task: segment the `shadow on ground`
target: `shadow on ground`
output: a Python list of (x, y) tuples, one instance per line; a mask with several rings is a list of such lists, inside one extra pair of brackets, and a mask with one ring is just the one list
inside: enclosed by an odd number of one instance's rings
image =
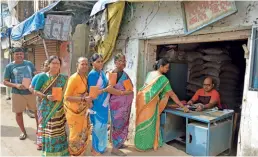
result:
[[(1, 125), (1, 137), (15, 137), (19, 138), (19, 136), (21, 133), (21, 131), (19, 127), (17, 126), (18, 127), (11, 126)], [(32, 140), (30, 141), (35, 141), (35, 136), (36, 130), (34, 128), (28, 127), (26, 129), (25, 127), (28, 137), (27, 135), (27, 139)]]

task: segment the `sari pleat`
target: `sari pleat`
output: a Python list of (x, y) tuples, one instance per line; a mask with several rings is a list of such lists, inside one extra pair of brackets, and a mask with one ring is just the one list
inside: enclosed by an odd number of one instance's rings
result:
[[(64, 111), (63, 104), (63, 100), (61, 101), (53, 101), (55, 102), (50, 101), (45, 98), (41, 100), (41, 104), (39, 107), (41, 118), (39, 121), (39, 126), (42, 130), (41, 134), (42, 136), (42, 156), (69, 156), (67, 138), (65, 130), (65, 125), (66, 121)], [(62, 87), (63, 91), (64, 91), (66, 84), (67, 80), (67, 76), (66, 76), (59, 74), (58, 76), (54, 77), (49, 77), (44, 74), (42, 75), (45, 79), (43, 86), (41, 88), (41, 92), (42, 92), (47, 95), (51, 95), (52, 93), (52, 87)]]
[[(121, 96), (111, 95), (110, 100), (110, 108), (112, 129), (111, 131), (112, 143), (113, 147), (118, 148), (119, 148), (123, 145), (126, 140), (128, 135), (129, 119), (130, 119), (131, 107), (133, 99), (133, 94), (129, 94), (131, 95), (127, 95)], [(121, 77), (118, 81), (116, 85), (114, 87), (115, 89), (125, 91), (125, 86), (124, 88), (123, 82), (128, 79), (129, 79), (129, 77), (124, 71)]]
[[(93, 105), (92, 110), (95, 111), (95, 114), (90, 114), (90, 120), (93, 126), (92, 135), (92, 149), (93, 155), (97, 155), (102, 154), (106, 151), (108, 139), (107, 127), (108, 117), (109, 97), (109, 93), (105, 92), (99, 95), (94, 101), (93, 99)], [(90, 91), (90, 86), (97, 86), (100, 88), (98, 89), (103, 89), (107, 87), (108, 83), (108, 81), (103, 71), (99, 71), (99, 72), (93, 69), (89, 74), (88, 77), (88, 84), (89, 88), (88, 88)]]
[[(90, 137), (90, 133), (91, 135), (90, 129), (91, 129), (89, 116), (87, 112), (89, 108), (89, 105), (84, 102), (73, 102), (65, 101), (65, 105), (64, 105), (66, 116), (67, 122), (69, 129), (69, 151), (70, 155), (77, 156), (84, 156), (87, 149), (89, 145)], [(68, 85), (65, 93), (65, 97), (72, 96), (77, 96), (87, 95), (87, 80), (82, 80), (79, 75), (76, 73), (70, 77), (68, 81)]]
[[(153, 80), (151, 81), (146, 81), (145, 86), (137, 93), (136, 104), (136, 124), (135, 143), (135, 147), (140, 150), (145, 150), (152, 149), (157, 150), (163, 143), (162, 138), (160, 132), (160, 115), (163, 110), (167, 104), (168, 100), (168, 96), (165, 94), (169, 91), (172, 90), (170, 86), (167, 78), (163, 75), (159, 74), (156, 72), (152, 72), (148, 75), (147, 80)], [(148, 78), (152, 76), (152, 79)]]

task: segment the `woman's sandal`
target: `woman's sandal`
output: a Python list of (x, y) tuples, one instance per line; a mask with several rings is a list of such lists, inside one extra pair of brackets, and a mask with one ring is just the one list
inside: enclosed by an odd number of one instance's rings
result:
[(42, 150), (42, 146), (37, 146), (37, 150)]
[(27, 138), (27, 134), (25, 133), (21, 133), (19, 137), (20, 140), (25, 140)]

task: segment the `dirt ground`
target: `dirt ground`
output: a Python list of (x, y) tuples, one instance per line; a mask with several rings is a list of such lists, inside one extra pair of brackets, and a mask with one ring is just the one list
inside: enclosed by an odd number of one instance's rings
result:
[[(17, 124), (16, 125), (15, 117), (14, 113), (11, 112), (11, 102), (10, 100), (6, 101), (6, 97), (3, 95), (1, 95), (1, 151), (1, 156), (40, 156), (41, 152), (36, 150), (36, 144), (35, 146), (36, 137), (35, 132), (36, 134), (36, 123), (34, 118), (29, 118), (25, 113), (24, 116), (24, 121), (28, 136), (27, 140), (21, 141), (18, 137), (20, 133), (20, 130)], [(188, 156), (186, 153), (176, 148), (166, 144), (161, 148), (157, 150), (159, 151), (152, 151), (152, 150), (145, 152), (140, 152), (136, 151), (134, 147), (130, 146), (126, 149), (121, 150), (129, 156)], [(111, 147), (109, 144), (107, 152), (102, 156), (112, 156), (110, 152), (111, 152)]]

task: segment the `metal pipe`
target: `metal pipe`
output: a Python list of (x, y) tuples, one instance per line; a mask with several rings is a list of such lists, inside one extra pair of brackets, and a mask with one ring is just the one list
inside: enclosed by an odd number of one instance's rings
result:
[(49, 59), (49, 55), (47, 49), (45, 41), (45, 39), (43, 39), (43, 43), (45, 52), (47, 59)]

